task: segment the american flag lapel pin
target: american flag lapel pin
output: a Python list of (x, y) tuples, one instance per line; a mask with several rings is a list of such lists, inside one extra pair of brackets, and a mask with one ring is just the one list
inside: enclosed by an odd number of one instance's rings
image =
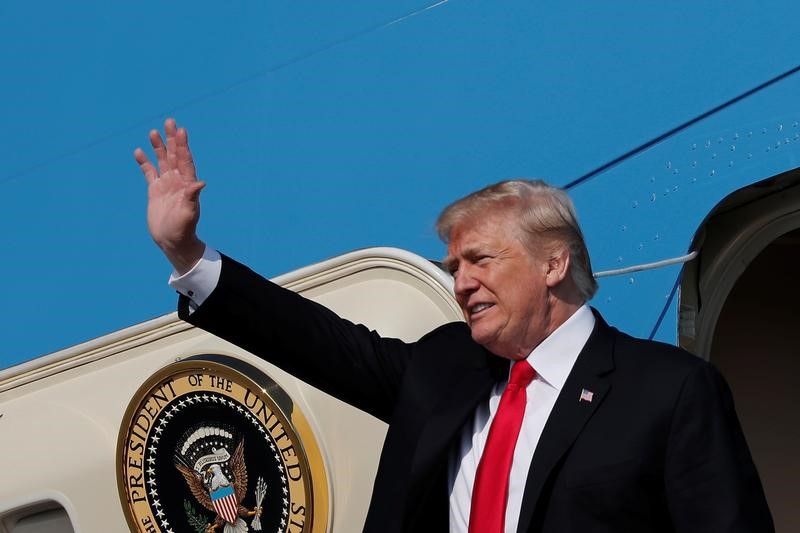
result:
[(580, 395), (579, 402), (585, 401), (591, 403), (593, 398), (593, 392), (584, 388), (582, 388)]

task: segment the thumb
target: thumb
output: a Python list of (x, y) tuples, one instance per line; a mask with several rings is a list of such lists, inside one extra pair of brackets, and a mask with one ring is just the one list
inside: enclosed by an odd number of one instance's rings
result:
[(197, 181), (192, 183), (192, 184), (188, 186), (188, 192), (187, 197), (192, 201), (198, 201), (201, 190), (206, 186), (206, 182), (202, 181)]

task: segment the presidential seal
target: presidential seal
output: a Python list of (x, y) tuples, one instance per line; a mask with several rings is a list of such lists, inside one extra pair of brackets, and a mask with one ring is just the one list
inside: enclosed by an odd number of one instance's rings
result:
[(118, 438), (117, 469), (120, 497), (131, 531), (150, 532), (240, 533), (265, 531), (271, 533), (318, 533), (326, 530), (328, 508), (327, 481), (319, 450), (306, 420), (285, 392), (262, 372), (250, 365), (232, 357), (207, 355), (195, 357), (170, 365), (143, 384), (128, 406)]

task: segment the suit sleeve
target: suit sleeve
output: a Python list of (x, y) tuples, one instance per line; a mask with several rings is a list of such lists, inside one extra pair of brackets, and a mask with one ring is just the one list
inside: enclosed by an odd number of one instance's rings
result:
[(407, 364), (413, 353), (413, 346), (396, 339), (383, 338), (363, 325), (356, 325), (339, 317), (327, 308), (304, 298), (267, 280), (241, 264), (222, 255), (223, 262), (218, 285), (203, 304), (190, 313), (188, 298), (179, 296), (178, 311), (180, 318), (222, 338), (278, 366), (312, 385), (385, 421), (389, 420)]
[(675, 532), (774, 532), (774, 527), (762, 487), (734, 409), (732, 395), (725, 380), (711, 364), (703, 363), (695, 368), (685, 380), (674, 412), (666, 456), (665, 482), (669, 508)]

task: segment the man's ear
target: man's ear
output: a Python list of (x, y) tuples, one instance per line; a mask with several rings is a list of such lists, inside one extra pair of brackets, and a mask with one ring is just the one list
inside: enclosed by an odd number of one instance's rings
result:
[(563, 246), (556, 249), (551, 255), (547, 263), (546, 282), (548, 287), (553, 288), (559, 285), (568, 276), (570, 260), (570, 254), (567, 247)]

